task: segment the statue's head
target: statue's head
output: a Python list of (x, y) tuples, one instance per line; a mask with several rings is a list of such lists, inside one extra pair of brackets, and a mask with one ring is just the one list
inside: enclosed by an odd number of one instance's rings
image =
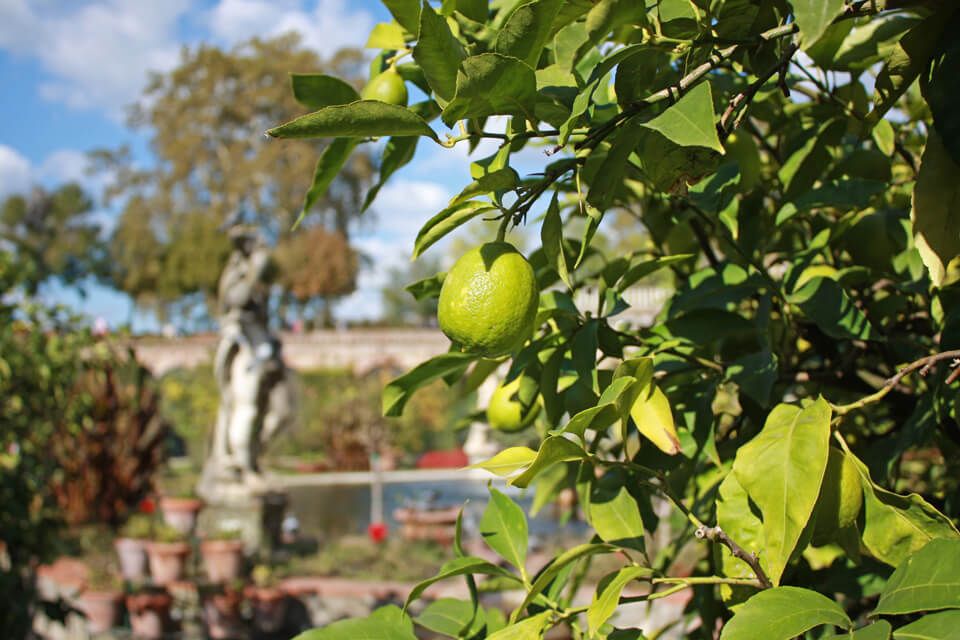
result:
[(245, 254), (251, 253), (259, 241), (259, 233), (256, 227), (251, 225), (237, 224), (229, 228), (228, 234), (233, 244), (234, 248)]

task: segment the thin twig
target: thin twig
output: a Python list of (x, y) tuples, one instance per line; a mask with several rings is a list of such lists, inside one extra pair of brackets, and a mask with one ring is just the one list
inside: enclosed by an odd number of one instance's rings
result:
[[(878, 391), (850, 404), (833, 406), (834, 415), (841, 416), (880, 400), (896, 387), (904, 377), (918, 371), (922, 377), (927, 375), (937, 363), (947, 360), (960, 360), (960, 350), (950, 350), (927, 356), (912, 362), (902, 368), (894, 375), (885, 381), (884, 385)], [(959, 376), (956, 367), (946, 381), (951, 384)]]
[(743, 91), (737, 94), (730, 101), (720, 119), (718, 127), (721, 141), (725, 140), (735, 129), (739, 127), (746, 113), (746, 109), (739, 111), (739, 115), (734, 119), (732, 118), (742, 105), (749, 105), (763, 86), (776, 74), (780, 74), (779, 82), (782, 87), (786, 87), (785, 80), (785, 72), (794, 54), (798, 49), (797, 45), (791, 43), (786, 48), (779, 62), (761, 75)]
[(717, 542), (728, 548), (733, 556), (743, 561), (749, 566), (756, 576), (761, 588), (765, 589), (773, 587), (771, 582), (760, 564), (757, 555), (749, 552), (744, 549), (727, 535), (719, 526), (710, 527), (700, 526), (695, 532), (695, 536), (699, 539), (705, 539), (712, 542)]

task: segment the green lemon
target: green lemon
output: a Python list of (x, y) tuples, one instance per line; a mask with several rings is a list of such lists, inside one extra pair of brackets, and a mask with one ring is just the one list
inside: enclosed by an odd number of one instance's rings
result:
[[(530, 425), (539, 413), (541, 407), (536, 401), (536, 382), (530, 378), (520, 376), (507, 383), (499, 385), (492, 395), (486, 411), (488, 422), (493, 429), (509, 432), (519, 431)], [(524, 402), (524, 398), (529, 398), (528, 402)]]
[(487, 357), (495, 357), (515, 351), (531, 336), (539, 299), (539, 293), (533, 268), (522, 254), (507, 242), (493, 242), (484, 244), (467, 252), (453, 266), (444, 279), (438, 303), (438, 322), (441, 329), (451, 340), (461, 345), (464, 350)]
[(361, 98), (365, 100), (376, 100), (390, 104), (405, 106), (408, 100), (408, 93), (403, 79), (395, 69), (391, 67), (371, 79), (361, 92)]
[(838, 449), (830, 447), (828, 461), (819, 496), (813, 512), (814, 519), (813, 544), (818, 546), (829, 543), (835, 538), (838, 531), (854, 524), (863, 506), (863, 496), (859, 473), (853, 460), (845, 455)]

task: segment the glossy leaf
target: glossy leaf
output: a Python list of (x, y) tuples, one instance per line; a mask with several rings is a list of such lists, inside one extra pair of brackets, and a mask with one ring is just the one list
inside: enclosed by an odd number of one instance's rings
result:
[(960, 165), (951, 158), (944, 147), (936, 130), (931, 129), (928, 135), (927, 142), (921, 161), (920, 170), (914, 190), (911, 217), (913, 224), (914, 240), (934, 284), (939, 286), (945, 278), (947, 264), (960, 253)]
[(488, 636), (486, 640), (541, 640), (544, 631), (548, 626), (552, 612), (546, 611), (515, 623), (510, 624)]
[(734, 616), (724, 627), (720, 636), (720, 640), (788, 640), (820, 625), (832, 625), (849, 629), (853, 626), (843, 609), (834, 601), (814, 591), (785, 585), (762, 591), (752, 597), (738, 609)]
[(449, 126), (461, 119), (503, 114), (516, 114), (531, 115), (536, 98), (536, 80), (534, 70), (528, 65), (518, 59), (495, 53), (485, 53), (466, 58), (460, 66), (456, 82), (456, 95), (443, 111), (441, 118)]
[(466, 201), (447, 207), (427, 221), (418, 233), (413, 250), (413, 258), (417, 258), (431, 246), (464, 223), (477, 216), (494, 210), (493, 206), (486, 202), (474, 201)]
[(541, 229), (541, 244), (549, 265), (555, 269), (563, 282), (571, 289), (571, 280), (563, 245), (563, 223), (559, 214), (558, 197), (555, 193), (548, 207)]
[(420, 0), (382, 0), (384, 4), (399, 24), (404, 27), (407, 31), (414, 34), (418, 33), (418, 29), (420, 9)]
[(398, 416), (402, 414), (405, 404), (416, 390), (433, 381), (465, 367), (476, 358), (474, 354), (453, 352), (439, 355), (417, 366), (410, 371), (387, 384), (382, 393), (382, 408), (384, 416)]
[[(768, 574), (771, 570), (769, 559), (763, 551), (765, 546), (763, 523), (751, 505), (748, 494), (738, 481), (735, 473), (729, 473), (720, 485), (718, 492), (717, 509), (717, 524), (746, 551), (757, 556), (764, 571)], [(735, 578), (756, 579), (750, 566), (742, 560), (734, 557), (726, 546), (720, 546), (719, 551), (723, 575)]]
[(848, 454), (857, 467), (864, 491), (864, 505), (862, 543), (869, 553), (879, 560), (892, 566), (897, 566), (932, 540), (940, 538), (952, 540), (960, 539), (960, 535), (950, 520), (917, 494), (902, 496), (883, 489), (872, 482), (867, 467), (855, 457)]
[(414, 620), (417, 624), (435, 632), (457, 638), (463, 630), (470, 626), (474, 618), (474, 606), (471, 602), (450, 598), (440, 598), (430, 603)]
[(831, 411), (827, 402), (821, 398), (805, 408), (782, 404), (772, 410), (759, 435), (738, 450), (733, 469), (739, 482), (759, 508), (762, 514), (765, 543), (764, 556), (769, 567), (769, 579), (777, 585), (785, 567), (798, 542), (816, 503), (827, 462), (830, 429)]
[(929, 73), (921, 77), (921, 89), (933, 115), (933, 123), (948, 154), (956, 164), (960, 164), (960, 119), (956, 107), (960, 94), (956, 80), (960, 72), (960, 42), (955, 35), (960, 27), (960, 17), (955, 13), (946, 27), (936, 54), (933, 59)]
[(929, 614), (909, 624), (894, 630), (893, 635), (894, 640), (944, 640), (955, 637), (960, 627), (960, 610), (951, 610)]
[(524, 572), (527, 553), (528, 541), (527, 521), (523, 511), (519, 506), (503, 493), (490, 487), (490, 500), (479, 522), (479, 531), (487, 545), (505, 560)]
[(497, 453), (490, 459), (470, 465), (468, 468), (478, 468), (486, 470), (498, 476), (508, 476), (530, 465), (537, 458), (537, 452), (525, 446), (517, 446), (513, 447), (509, 447)]
[(605, 541), (618, 546), (642, 550), (644, 531), (639, 508), (636, 500), (630, 493), (624, 483), (605, 483), (600, 479), (594, 486), (590, 494), (590, 503), (586, 505), (589, 512), (589, 521), (600, 538)]
[(369, 36), (364, 48), (381, 49), (403, 49), (406, 45), (406, 37), (403, 28), (398, 24), (394, 22), (383, 22), (375, 25)]
[(551, 35), (551, 28), (561, 0), (534, 0), (515, 7), (499, 31), (494, 48), (496, 52), (522, 60), (535, 69), (544, 45)]
[(492, 576), (503, 579), (519, 582), (518, 578), (508, 571), (481, 558), (470, 556), (456, 558), (445, 563), (435, 575), (418, 583), (411, 591), (407, 598), (405, 606), (418, 599), (432, 584), (453, 577), (478, 574)]
[(841, 339), (851, 339), (870, 340), (876, 338), (876, 333), (868, 319), (834, 278), (817, 277), (809, 280), (788, 296), (789, 303), (799, 308), (827, 335)]
[(267, 131), (270, 136), (281, 138), (348, 137), (368, 137), (389, 135), (406, 136), (425, 136), (437, 140), (436, 134), (421, 117), (404, 107), (376, 101), (362, 100), (343, 105), (328, 106), (312, 113), (300, 117)]
[(946, 22), (941, 15), (934, 13), (909, 31), (899, 42), (889, 55), (883, 67), (878, 74), (874, 85), (873, 108), (867, 118), (868, 122), (876, 122), (885, 115), (918, 77), (928, 63), (936, 48), (941, 33), (944, 29)]
[(536, 596), (543, 592), (558, 575), (573, 563), (583, 558), (601, 553), (611, 553), (615, 548), (605, 544), (585, 543), (573, 547), (564, 551), (555, 557), (550, 564), (538, 574), (524, 600), (517, 609), (519, 613), (535, 600)]
[(727, 367), (725, 372), (727, 379), (736, 383), (741, 393), (751, 398), (761, 406), (766, 407), (769, 402), (772, 390), (778, 375), (778, 358), (768, 350), (758, 352), (743, 356), (731, 362)]
[(363, 618), (340, 620), (324, 627), (307, 631), (296, 636), (293, 640), (357, 640), (361, 638), (375, 638), (379, 640), (416, 640), (410, 618), (397, 607), (392, 605), (374, 611), (370, 616)]
[(527, 487), (530, 483), (541, 471), (558, 462), (568, 462), (587, 458), (587, 453), (583, 447), (560, 435), (546, 437), (541, 444), (534, 462), (522, 473), (510, 481), (511, 484), (522, 488)]
[(468, 185), (455, 197), (451, 200), (450, 205), (455, 205), (470, 199), (475, 196), (512, 189), (519, 184), (519, 177), (514, 169), (506, 167), (485, 174), (476, 179)]
[(602, 580), (598, 586), (587, 612), (587, 618), (589, 633), (592, 636), (596, 635), (601, 626), (606, 623), (616, 610), (622, 592), (626, 585), (635, 580), (649, 578), (652, 574), (652, 570), (644, 567), (627, 566)]
[(659, 115), (641, 125), (658, 132), (672, 142), (682, 147), (692, 146), (712, 149), (724, 154), (724, 149), (719, 140), (716, 128), (712, 94), (709, 82), (702, 82), (690, 90), (676, 102)]
[(437, 14), (425, 1), (419, 17), (419, 39), (413, 50), (413, 57), (420, 66), (431, 88), (438, 97), (445, 101), (451, 100), (456, 90), (458, 68), (462, 60), (466, 57), (462, 46), (452, 33), (444, 17)]
[(432, 276), (413, 283), (404, 287), (417, 301), (421, 301), (431, 299), (438, 298), (439, 296), (446, 273), (442, 272)]
[(960, 607), (960, 539), (934, 539), (899, 565), (884, 587), (874, 613), (876, 615), (891, 615)]
[(292, 73), (290, 76), (293, 93), (296, 100), (311, 110), (316, 110), (327, 106), (347, 104), (359, 100), (359, 95), (355, 88), (339, 78), (322, 74), (304, 74)]
[(844, 7), (844, 0), (790, 0), (800, 33), (801, 46), (805, 49), (817, 41), (831, 23), (842, 11)]
[(343, 166), (352, 151), (356, 146), (357, 140), (348, 138), (336, 138), (326, 147), (318, 160), (311, 185), (305, 197), (301, 212), (295, 224), (299, 224), (307, 214), (326, 193), (330, 185)]
[(642, 279), (652, 274), (661, 269), (671, 265), (685, 262), (695, 257), (693, 254), (677, 254), (650, 259), (636, 258), (631, 261), (630, 265), (626, 271), (617, 282), (617, 288), (621, 293), (625, 291)]

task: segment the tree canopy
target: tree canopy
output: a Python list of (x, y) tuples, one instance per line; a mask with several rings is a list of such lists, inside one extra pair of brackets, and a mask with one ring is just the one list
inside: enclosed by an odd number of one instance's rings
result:
[[(394, 68), (427, 97), (410, 108), (341, 94), (308, 105), (317, 110), (268, 130), (275, 138), (332, 138), (328, 167), (340, 166), (334, 147), (390, 135), (382, 153), (380, 182), (409, 161), (415, 138), (446, 147), (494, 139), (500, 149), (471, 165), (471, 180), (442, 212), (427, 211), (411, 254), (418, 257), (460, 226), (480, 227), (489, 241), (507, 239), (518, 225), (537, 233), (541, 243), (524, 251), (537, 274), (541, 300), (532, 336), (510, 356), (490, 362), (455, 345), (387, 385), (382, 398), (386, 415), (399, 415), (415, 390), (437, 379), (470, 389), (502, 366), (508, 379), (525, 378), (540, 404), (537, 448), (511, 447), (477, 466), (534, 493), (534, 511), (565, 490), (574, 493), (593, 536), (532, 567), (526, 515), (507, 493), (495, 488), (478, 527), (500, 565), (465, 554), (458, 537), (450, 562), (410, 593), (407, 605), (306, 633), (303, 640), (359, 637), (413, 639), (415, 625), (454, 638), (539, 638), (553, 627), (567, 627), (574, 638), (641, 639), (667, 630), (628, 628), (623, 605), (684, 594), (685, 609), (669, 626), (688, 638), (744, 639), (949, 637), (960, 615), (960, 489), (960, 395), (957, 391), (960, 351), (960, 165), (958, 7), (948, 1), (666, 0), (446, 0), (436, 6), (416, 0), (384, 0), (394, 20), (374, 28), (368, 45), (381, 50), (371, 74)], [(675, 289), (650, 327), (620, 320), (631, 287), (660, 272), (672, 272)], [(417, 603), (430, 583), (466, 578), (471, 598)], [(516, 589), (521, 595), (507, 620), (477, 597), (485, 589)], [(595, 557), (612, 554), (618, 567), (593, 585), (592, 600), (577, 595)], [(522, 177), (516, 154), (530, 147), (545, 152), (542, 170)], [(644, 233), (633, 248), (597, 238), (622, 231), (630, 218)], [(315, 75), (293, 84), (300, 98), (336, 80)], [(443, 273), (411, 286), (422, 298), (439, 294)], [(582, 287), (598, 291), (597, 305), (578, 309), (576, 294)]]

